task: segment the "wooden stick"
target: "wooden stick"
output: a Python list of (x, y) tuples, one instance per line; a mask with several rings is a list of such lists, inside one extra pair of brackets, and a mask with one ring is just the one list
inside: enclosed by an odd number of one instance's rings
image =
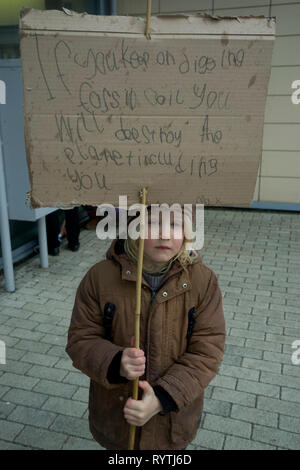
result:
[[(142, 277), (143, 255), (145, 232), (145, 215), (146, 193), (146, 188), (142, 188), (142, 204), (140, 218), (140, 233), (141, 235), (139, 241), (138, 265), (137, 268), (136, 293), (136, 303), (135, 326), (135, 340), (134, 347), (139, 349), (140, 339), (140, 318), (141, 296), (141, 283)], [(133, 450), (134, 448), (135, 433), (136, 425), (130, 425), (129, 438), (128, 450)], [(133, 382), (133, 394), (132, 398), (136, 400), (138, 399), (138, 388), (139, 376)]]
[(150, 31), (150, 27), (151, 9), (151, 0), (147, 0), (147, 10), (146, 25), (146, 29), (145, 34), (147, 39), (151, 39)]

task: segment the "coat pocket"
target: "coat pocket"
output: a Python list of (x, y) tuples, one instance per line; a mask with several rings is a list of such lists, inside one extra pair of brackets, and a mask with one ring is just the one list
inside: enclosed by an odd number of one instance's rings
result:
[(195, 437), (200, 423), (203, 406), (203, 393), (199, 398), (194, 401), (190, 406), (183, 410), (178, 412), (170, 412), (170, 420), (171, 436), (171, 440), (174, 445), (186, 445), (192, 441)]
[(102, 435), (106, 439), (115, 445), (126, 448), (129, 436), (129, 426), (124, 417), (123, 410), (126, 402), (131, 393), (129, 384), (120, 384), (120, 386), (112, 390), (108, 390), (91, 380), (89, 399), (89, 420), (92, 426), (97, 432), (98, 435)]

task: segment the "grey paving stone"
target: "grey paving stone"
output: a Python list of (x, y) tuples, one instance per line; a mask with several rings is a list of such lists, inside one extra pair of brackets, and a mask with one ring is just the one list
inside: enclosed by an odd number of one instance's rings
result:
[(240, 320), (240, 322), (238, 319), (234, 318), (235, 319), (227, 319), (226, 322), (226, 326), (228, 327), (232, 327), (242, 329), (248, 329), (249, 327), (249, 323), (248, 321), (244, 321)]
[(74, 369), (74, 367), (72, 363), (71, 359), (59, 359), (55, 365), (55, 368), (63, 369), (71, 371), (75, 370)]
[(236, 389), (240, 391), (242, 391), (252, 393), (259, 395), (270, 396), (270, 397), (279, 398), (280, 394), (280, 387), (273, 384), (265, 384), (260, 382), (250, 381), (242, 379), (239, 379), (237, 385)]
[(94, 440), (82, 439), (74, 437), (69, 437), (67, 441), (65, 443), (62, 448), (64, 450), (105, 450), (103, 447)]
[(44, 403), (47, 398), (46, 396), (41, 394), (30, 391), (19, 389), (11, 388), (13, 389), (8, 390), (6, 394), (2, 396), (2, 400), (16, 404), (19, 404), (33, 407), (38, 408)]
[(224, 354), (223, 360), (223, 364), (227, 364), (235, 366), (241, 366), (242, 361), (242, 357), (240, 357), (236, 355)]
[(275, 450), (277, 446), (273, 446), (257, 442), (255, 442), (251, 440), (238, 437), (234, 436), (226, 436), (225, 440), (224, 449), (225, 450)]
[(12, 361), (21, 361), (24, 355), (25, 355), (25, 351), (23, 351), (19, 349), (17, 349), (18, 345), (18, 343), (12, 347), (10, 346), (10, 342), (6, 342), (6, 362), (5, 369), (8, 370), (7, 365)]
[(6, 321), (10, 319), (11, 317), (9, 315), (3, 314), (1, 308), (1, 304), (0, 307), (0, 321), (1, 325), (4, 325)]
[(279, 428), (283, 430), (289, 431), (300, 434), (300, 419), (296, 417), (287, 416), (283, 415), (279, 415)]
[(274, 399), (269, 397), (265, 397), (259, 396), (257, 399), (257, 403), (256, 408), (265, 410), (272, 411), (290, 416), (296, 417), (300, 418), (300, 407), (298, 403), (291, 402), (278, 399)]
[(49, 352), (52, 356), (57, 356), (60, 358), (67, 359), (68, 357), (67, 353), (65, 352), (66, 340), (65, 338), (64, 342), (62, 341), (60, 342), (64, 345), (63, 346), (53, 345), (50, 347)]
[(73, 385), (65, 384), (58, 382), (42, 379), (41, 379), (34, 388), (33, 391), (43, 393), (49, 395), (53, 395), (62, 397), (67, 398), (71, 398), (77, 390), (77, 387)]
[(56, 363), (58, 362), (58, 358), (54, 356), (51, 356), (47, 354), (42, 354), (30, 352), (29, 352), (24, 355), (22, 359), (24, 362), (28, 362), (32, 364), (42, 365), (47, 366), (52, 366)]
[(290, 380), (289, 376), (293, 376), (298, 377), (300, 377), (300, 367), (296, 365), (290, 365), (292, 366), (287, 365), (283, 365), (282, 373), (287, 376), (286, 379), (289, 380)]
[(255, 316), (259, 316), (260, 318), (263, 314), (263, 316), (267, 316), (267, 318), (276, 318), (281, 319), (283, 320), (285, 316), (285, 312), (281, 310), (279, 311), (271, 310), (267, 308), (262, 308), (256, 305), (253, 305), (252, 314)]
[(24, 299), (24, 301), (20, 300), (14, 300), (10, 298), (7, 298), (3, 297), (1, 301), (3, 307), (9, 307), (18, 309), (23, 308), (26, 302)]
[(265, 324), (260, 324), (254, 323), (256, 324), (251, 324), (249, 328), (250, 331), (259, 331), (269, 333), (279, 334), (283, 334), (283, 328), (278, 326), (272, 326), (269, 324), (263, 325)]
[(61, 320), (61, 316), (59, 315), (55, 315), (55, 312), (54, 312), (50, 314), (36, 313), (32, 313), (31, 311), (30, 320), (36, 321), (40, 323), (46, 323), (49, 325), (53, 325), (58, 324)]
[(88, 421), (85, 419), (78, 418), (67, 416), (59, 415), (55, 420), (50, 427), (50, 429), (55, 431), (62, 432), (66, 434), (71, 436), (75, 436), (88, 439), (91, 439), (92, 437), (91, 433), (90, 433)]
[(35, 313), (40, 313), (42, 314), (51, 313), (55, 310), (55, 306), (51, 304), (48, 302), (44, 304), (40, 304), (31, 302), (27, 303), (26, 302), (24, 306), (23, 307), (23, 311), (30, 315), (34, 312)]
[(266, 442), (272, 445), (277, 445), (283, 448), (294, 450), (300, 450), (300, 434), (293, 433), (271, 428), (266, 426), (254, 425), (252, 437), (254, 441)]
[(63, 379), (67, 374), (68, 372), (64, 370), (60, 369), (56, 369), (52, 367), (40, 366), (34, 365), (27, 371), (27, 375), (30, 376), (34, 377), (43, 378), (59, 382), (63, 380)]
[(267, 319), (269, 317), (265, 316), (258, 317), (257, 315), (248, 314), (244, 313), (240, 313), (236, 312), (235, 314), (234, 312), (234, 320), (238, 320), (242, 322), (247, 323), (251, 325), (266, 325)]
[(5, 372), (0, 378), (0, 384), (23, 389), (30, 390), (36, 385), (39, 380), (39, 379), (34, 378), (30, 377), (27, 377), (23, 375), (14, 374), (9, 372)]
[(245, 338), (243, 338), (232, 336), (228, 336), (227, 334), (226, 341), (226, 345), (234, 345), (242, 347), (244, 346), (246, 341)]
[(276, 372), (281, 373), (281, 364), (279, 364), (275, 362), (260, 360), (253, 359), (249, 358), (244, 358), (243, 361), (242, 365), (243, 367), (247, 367), (250, 369), (267, 370), (265, 371)]
[(251, 424), (244, 421), (234, 419), (227, 417), (217, 416), (206, 414), (203, 425), (203, 429), (215, 431), (226, 434), (238, 436), (246, 438), (250, 438), (251, 432)]
[(22, 319), (14, 317), (10, 317), (6, 322), (7, 327), (8, 326), (15, 327), (13, 328), (14, 330), (17, 326), (19, 328), (31, 330), (38, 326), (38, 322), (35, 322), (31, 320), (26, 319)]
[(43, 335), (41, 333), (24, 329), (20, 328), (15, 328), (14, 330), (10, 332), (10, 334), (12, 337), (16, 337), (21, 339), (25, 339), (35, 341), (39, 341)]
[(41, 323), (36, 327), (36, 331), (46, 333), (50, 335), (59, 336), (65, 336), (66, 332), (66, 328), (57, 325), (49, 324), (46, 322), (42, 323)]
[(229, 415), (233, 418), (251, 423), (261, 424), (278, 428), (278, 414), (274, 412), (263, 411), (259, 409), (246, 407), (247, 406), (242, 406), (237, 404), (233, 404), (231, 410), (231, 414)]
[(230, 335), (235, 336), (241, 337), (246, 339), (249, 338), (255, 339), (264, 340), (265, 336), (265, 333), (263, 332), (253, 331), (240, 329), (238, 328), (231, 328)]
[(15, 347), (16, 348), (22, 350), (22, 357), (24, 356), (26, 351), (28, 352), (32, 352), (45, 354), (50, 349), (50, 345), (46, 344), (42, 344), (44, 343), (30, 340), (27, 340), (23, 339), (25, 340), (20, 340)]
[(2, 385), (0, 385), (0, 399), (9, 389), (10, 391), (10, 387)]
[(43, 428), (48, 428), (54, 420), (57, 415), (54, 413), (41, 410), (34, 408), (22, 406), (18, 405), (12, 412), (9, 416), (9, 420), (17, 422), (24, 424), (31, 425)]
[(3, 440), (9, 441), (13, 441), (16, 436), (20, 433), (24, 426), (21, 424), (11, 422), (6, 419), (6, 420), (1, 419), (0, 422), (0, 439)]
[(264, 351), (270, 351), (281, 352), (282, 346), (280, 344), (267, 341), (263, 341), (250, 339), (246, 339), (246, 347), (248, 347), (254, 349), (258, 349)]
[(282, 387), (281, 395), (281, 399), (284, 400), (292, 402), (296, 402), (300, 404), (300, 396), (299, 389), (290, 388), (286, 387)]
[[(1, 325), (1, 338), (3, 338), (5, 334), (6, 336), (10, 334), (14, 329), (12, 326), (9, 326)], [(3, 342), (3, 339), (2, 340)]]
[(12, 411), (15, 407), (16, 405), (12, 403), (3, 401), (0, 401), (0, 419), (5, 419)]
[(225, 435), (220, 432), (211, 431), (206, 429), (199, 429), (195, 438), (192, 443), (193, 445), (197, 446), (199, 445), (205, 447), (203, 448), (221, 450), (223, 446), (224, 438), (225, 440)]
[(210, 383), (210, 385), (215, 386), (219, 386), (223, 388), (226, 388), (234, 390), (236, 388), (237, 380), (236, 378), (229, 377), (222, 375), (217, 374), (214, 378)]
[(88, 403), (89, 395), (89, 389), (85, 387), (79, 387), (76, 391), (72, 397), (72, 399), (82, 401), (86, 403)]
[(247, 393), (235, 390), (223, 389), (220, 387), (215, 387), (214, 392), (213, 390), (212, 398), (217, 400), (226, 401), (232, 403), (237, 403), (246, 405), (250, 407), (254, 407), (255, 405), (256, 398), (254, 394), (252, 393)]
[(25, 446), (12, 443), (12, 442), (0, 440), (0, 450), (29, 450), (31, 449)]
[(244, 367), (236, 367), (234, 366), (221, 364), (219, 371), (220, 374), (236, 378), (243, 378), (253, 380), (258, 380), (259, 376), (259, 371)]
[(15, 442), (30, 446), (32, 448), (38, 449), (53, 450), (57, 450), (61, 449), (64, 443), (67, 439), (66, 435), (62, 433), (59, 433), (36, 427), (26, 425), (22, 432), (16, 437)]
[(258, 350), (254, 348), (244, 347), (240, 347), (233, 345), (227, 345), (225, 351), (225, 352), (233, 355), (237, 355), (243, 357), (253, 358), (258, 359), (262, 359), (262, 351)]
[(49, 397), (45, 403), (42, 407), (42, 409), (59, 413), (64, 415), (78, 417), (82, 417), (85, 412), (87, 408), (87, 404), (82, 402), (63, 398), (59, 397)]
[(284, 375), (280, 375), (267, 372), (263, 371), (261, 374), (260, 378), (260, 382), (265, 383), (280, 385), (285, 385), (288, 383), (290, 387), (300, 389), (300, 376), (299, 378), (290, 376), (288, 378)]
[(63, 380), (64, 383), (67, 383), (75, 385), (89, 387), (90, 381), (89, 377), (84, 374), (80, 372), (68, 372)]
[(7, 306), (4, 308), (2, 308), (1, 313), (9, 316), (10, 317), (15, 317), (23, 319), (25, 319), (31, 316), (32, 312), (33, 311), (27, 311), (22, 308), (22, 309), (14, 307), (7, 307)]
[(231, 404), (223, 401), (212, 399), (205, 398), (204, 409), (204, 411), (215, 415), (226, 416), (230, 416)]
[(291, 361), (292, 349), (290, 354), (284, 354), (273, 352), (268, 351), (264, 351), (263, 355), (263, 359), (266, 361), (275, 361), (280, 364), (286, 364), (290, 365), (291, 363)]

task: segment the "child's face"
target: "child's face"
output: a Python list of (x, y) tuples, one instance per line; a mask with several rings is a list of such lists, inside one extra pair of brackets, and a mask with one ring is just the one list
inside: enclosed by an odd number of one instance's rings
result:
[[(167, 229), (168, 222), (167, 217), (164, 221), (161, 213), (156, 216), (148, 214), (148, 236), (144, 241), (144, 252), (145, 258), (154, 263), (159, 267), (160, 263), (162, 266), (178, 253), (182, 245), (184, 239), (183, 218), (180, 221), (180, 215), (172, 212), (170, 214), (170, 236), (166, 239), (167, 231), (163, 235), (163, 228)], [(158, 238), (150, 238), (155, 236), (154, 230), (155, 232), (156, 230)], [(152, 235), (151, 232), (151, 227), (152, 229)], [(180, 232), (180, 227), (181, 229), (181, 235)]]

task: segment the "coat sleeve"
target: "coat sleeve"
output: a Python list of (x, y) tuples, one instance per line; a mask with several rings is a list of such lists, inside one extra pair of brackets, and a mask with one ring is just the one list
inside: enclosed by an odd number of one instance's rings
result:
[(209, 383), (216, 375), (224, 354), (226, 332), (224, 314), (222, 304), (222, 296), (216, 276), (211, 270), (211, 275), (206, 292), (201, 303), (195, 310), (195, 322), (192, 335), (189, 342), (186, 352), (179, 357), (163, 376), (159, 378), (156, 384), (160, 386), (169, 393), (177, 405), (176, 413), (187, 407), (202, 393)]
[(96, 294), (95, 286), (93, 280), (93, 266), (86, 274), (77, 288), (68, 335), (66, 351), (72, 360), (73, 366), (83, 372), (93, 380), (108, 389), (112, 389), (120, 386), (120, 383), (110, 383), (107, 377), (110, 365), (115, 355), (124, 349), (124, 347), (118, 346), (106, 339), (104, 339), (105, 329), (103, 325), (103, 314), (101, 310), (99, 301)]

